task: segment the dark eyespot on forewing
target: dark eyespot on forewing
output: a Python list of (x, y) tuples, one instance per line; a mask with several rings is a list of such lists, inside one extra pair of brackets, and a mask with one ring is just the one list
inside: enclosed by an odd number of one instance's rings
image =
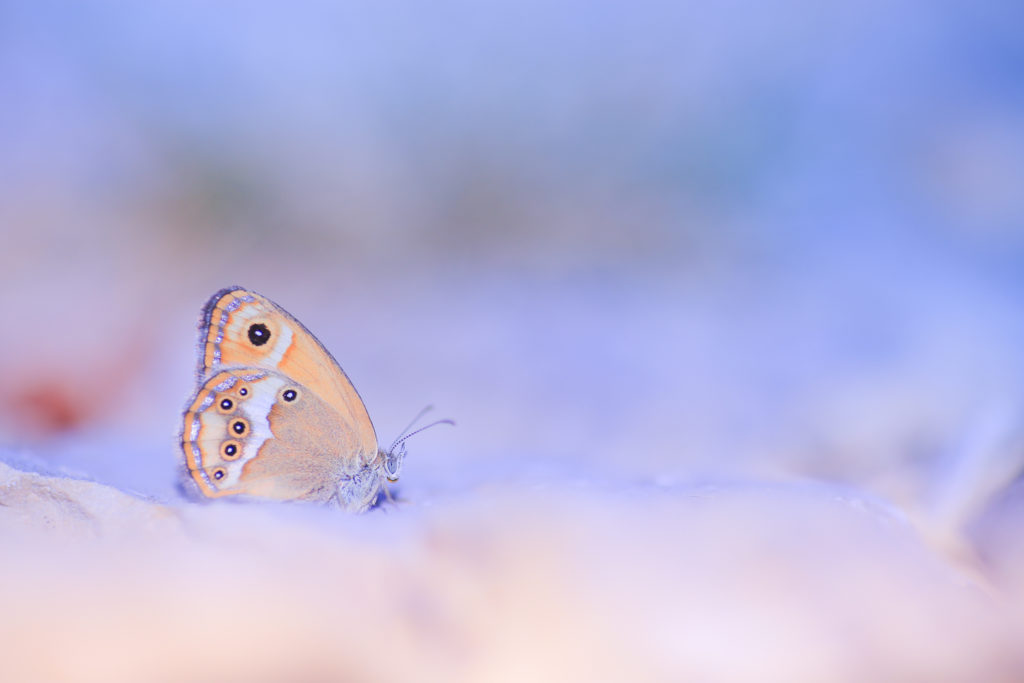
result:
[(262, 323), (254, 323), (248, 329), (247, 335), (251, 344), (255, 346), (262, 346), (269, 342), (272, 334), (266, 324)]

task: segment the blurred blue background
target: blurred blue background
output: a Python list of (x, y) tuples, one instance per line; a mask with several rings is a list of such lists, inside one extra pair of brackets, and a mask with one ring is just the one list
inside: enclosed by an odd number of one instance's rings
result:
[(994, 404), (1017, 406), (1024, 337), (1024, 4), (1012, 2), (863, 2), (589, 3), (500, 1), (491, 3), (155, 2), (133, 4), (29, 2), (0, 3), (0, 309), (7, 324), (0, 370), (1, 438), (111, 483), (169, 496), (177, 416), (192, 386), (192, 322), (207, 295), (226, 284), (246, 285), (278, 301), (316, 332), (354, 379), (385, 442), (427, 401), (461, 424), (410, 444), (409, 480), (459, 487), (456, 471), (477, 479), (553, 465), (576, 477), (602, 470), (671, 479), (703, 472), (788, 472), (876, 483), (891, 493), (915, 488), (920, 464), (934, 462)]

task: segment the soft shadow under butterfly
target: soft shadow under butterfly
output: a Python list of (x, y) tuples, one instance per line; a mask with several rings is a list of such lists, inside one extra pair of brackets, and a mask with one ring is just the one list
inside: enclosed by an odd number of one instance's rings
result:
[(211, 498), (238, 495), (281, 500), (298, 500), (331, 503), (359, 513), (375, 503), (386, 481), (397, 481), (405, 454), (404, 440), (418, 432), (405, 432), (387, 450), (379, 449), (375, 431), (361, 398), (340, 366), (314, 335), (276, 303), (250, 290), (234, 286), (214, 293), (202, 310), (198, 351), (198, 387), (185, 412), (181, 438), (188, 474), (202, 495)]

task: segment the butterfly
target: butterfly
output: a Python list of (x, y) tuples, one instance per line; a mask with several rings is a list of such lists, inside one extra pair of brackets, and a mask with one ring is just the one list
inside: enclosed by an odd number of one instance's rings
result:
[(331, 503), (356, 513), (373, 506), (386, 481), (397, 481), (405, 454), (404, 435), (387, 450), (379, 449), (376, 434), (364, 404), (345, 372), (317, 338), (287, 311), (260, 294), (239, 286), (218, 290), (203, 307), (199, 327), (197, 388), (184, 413), (181, 444), (189, 477), (201, 495), (210, 498), (238, 496)]

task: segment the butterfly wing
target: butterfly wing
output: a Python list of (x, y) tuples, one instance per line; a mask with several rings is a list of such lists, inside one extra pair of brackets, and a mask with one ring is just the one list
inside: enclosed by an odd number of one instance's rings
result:
[(344, 424), (345, 437), (353, 436), (352, 448), (366, 463), (377, 457), (378, 449), (375, 432), (363, 402), (349, 379), (337, 362), (312, 333), (282, 308), (262, 295), (240, 287), (231, 287), (215, 293), (204, 306), (200, 326), (198, 375), (200, 384), (222, 367), (236, 366), (263, 369), (282, 374), (314, 393), (337, 413)]
[(284, 374), (256, 367), (235, 367), (215, 372), (201, 385), (185, 413), (182, 437), (182, 446), (191, 478), (206, 497), (249, 495), (282, 500), (327, 501), (337, 496), (342, 506), (352, 510), (361, 510), (373, 503), (381, 484), (378, 468), (365, 465), (358, 456), (357, 434), (348, 429), (340, 414), (314, 391)]

